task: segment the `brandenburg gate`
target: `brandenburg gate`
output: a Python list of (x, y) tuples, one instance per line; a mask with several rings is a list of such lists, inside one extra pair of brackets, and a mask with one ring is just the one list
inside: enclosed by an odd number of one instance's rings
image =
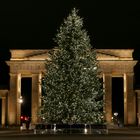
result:
[[(2, 125), (5, 125), (6, 122), (10, 125), (20, 125), (21, 106), (18, 101), (21, 95), (21, 79), (25, 77), (30, 77), (32, 80), (31, 106), (31, 123), (37, 123), (38, 121), (37, 113), (41, 104), (41, 88), (40, 81), (42, 76), (42, 72), (46, 69), (44, 65), (46, 59), (48, 59), (48, 50), (10, 50), (11, 54), (11, 59), (7, 63), (10, 68), (10, 89), (4, 91), (0, 90), (0, 96), (2, 99)], [(104, 99), (105, 101), (104, 107), (105, 113), (105, 117), (108, 124), (112, 123), (111, 122), (112, 116), (112, 77), (123, 77), (123, 94), (124, 100), (123, 98), (124, 104), (124, 125), (136, 125), (137, 113), (140, 113), (140, 109), (136, 111), (137, 106), (136, 101), (136, 94), (133, 88), (133, 78), (134, 76), (133, 69), (137, 61), (134, 61), (132, 56), (133, 52), (133, 49), (97, 49), (97, 59), (99, 60), (99, 64), (101, 69), (101, 75), (103, 79), (105, 91)]]

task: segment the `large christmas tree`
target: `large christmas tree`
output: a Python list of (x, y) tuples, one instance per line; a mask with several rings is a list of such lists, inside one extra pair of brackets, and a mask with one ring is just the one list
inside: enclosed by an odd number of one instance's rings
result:
[(74, 8), (68, 17), (65, 19), (63, 24), (61, 25), (57, 35), (56, 36), (55, 41), (57, 44), (58, 48), (52, 50), (49, 54), (50, 59), (46, 60), (45, 67), (46, 65), (46, 70), (43, 77), (42, 82), (43, 93), (42, 98), (42, 105), (40, 109), (40, 117), (44, 119), (45, 122), (52, 123), (83, 123), (90, 124), (101, 123), (103, 120), (103, 92), (102, 83), (100, 82), (98, 64), (96, 57), (96, 50), (92, 48), (89, 37), (86, 32), (83, 28), (83, 21), (77, 14), (78, 11)]

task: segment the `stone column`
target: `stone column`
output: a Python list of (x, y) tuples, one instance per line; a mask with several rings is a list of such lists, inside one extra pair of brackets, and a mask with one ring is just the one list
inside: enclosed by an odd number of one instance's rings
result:
[(133, 88), (133, 73), (125, 73), (124, 76), (124, 122), (125, 126), (126, 124), (128, 125), (132, 125), (136, 124), (136, 98)]
[(111, 74), (103, 74), (103, 78), (105, 91), (105, 98), (104, 96), (105, 100), (105, 108), (104, 106), (106, 120), (108, 124), (111, 124), (112, 114), (112, 78)]
[(21, 104), (19, 100), (20, 100), (21, 94), (21, 73), (18, 73), (17, 78), (17, 117), (16, 115), (17, 119), (17, 125), (20, 125), (21, 109)]
[(6, 126), (5, 125), (6, 117), (6, 97), (2, 97), (2, 119), (1, 117), (2, 127)]
[(11, 125), (15, 125), (17, 121), (16, 122), (17, 118), (17, 74), (10, 74), (10, 91), (8, 95), (8, 124)]
[(37, 123), (38, 119), (37, 113), (38, 113), (41, 102), (40, 103), (41, 97), (40, 82), (40, 74), (33, 74), (32, 77), (32, 108), (31, 106), (32, 110), (31, 108), (32, 112), (32, 121), (33, 125), (35, 123)]
[(21, 90), (20, 83), (21, 85), (21, 79), (20, 74), (10, 74), (10, 91), (8, 95), (8, 124), (11, 125), (19, 125), (20, 123), (20, 106), (18, 100), (20, 96)]
[(140, 126), (140, 90), (136, 90), (137, 98), (137, 116), (138, 122), (138, 126)]

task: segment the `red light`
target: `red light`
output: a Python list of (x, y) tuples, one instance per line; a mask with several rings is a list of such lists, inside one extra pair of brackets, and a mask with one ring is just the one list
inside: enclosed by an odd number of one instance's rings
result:
[(25, 121), (29, 120), (29, 117), (25, 117)]
[(22, 115), (21, 117), (22, 121), (24, 118)]

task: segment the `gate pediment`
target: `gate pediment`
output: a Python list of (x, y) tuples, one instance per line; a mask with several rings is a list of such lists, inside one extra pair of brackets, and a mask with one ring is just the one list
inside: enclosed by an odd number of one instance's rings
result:
[[(97, 51), (97, 59), (100, 60), (133, 60), (132, 53), (133, 53), (133, 49), (99, 49), (95, 50)], [(48, 51), (50, 50), (44, 49), (39, 49), (35, 50), (31, 49), (33, 50), (11, 50), (11, 60), (43, 60), (48, 59)]]
[(132, 53), (133, 55), (133, 49), (97, 49), (97, 56), (98, 60), (133, 60)]

